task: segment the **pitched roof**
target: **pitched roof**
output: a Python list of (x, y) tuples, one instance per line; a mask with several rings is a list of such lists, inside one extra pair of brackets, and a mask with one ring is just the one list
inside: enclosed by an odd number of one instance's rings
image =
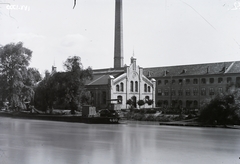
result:
[(153, 77), (178, 76), (182, 76), (201, 75), (205, 75), (210, 74), (208, 75), (214, 74), (233, 73), (240, 73), (240, 61), (236, 61), (234, 62), (228, 62), (210, 63), (202, 64), (184, 65), (174, 66), (156, 67), (144, 68), (143, 72), (145, 76), (149, 76), (149, 73), (151, 77)]
[(91, 80), (86, 81), (86, 85), (107, 85), (108, 83), (109, 77), (110, 75), (114, 77), (115, 78), (119, 76), (124, 73), (124, 69), (123, 68), (115, 69), (110, 68), (108, 69), (101, 69), (93, 70), (93, 79)]

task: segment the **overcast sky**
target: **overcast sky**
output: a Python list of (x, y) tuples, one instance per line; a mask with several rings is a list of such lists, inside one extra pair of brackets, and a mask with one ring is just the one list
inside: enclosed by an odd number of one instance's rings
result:
[[(123, 30), (124, 64), (130, 65), (130, 58), (133, 54), (137, 59), (137, 64), (143, 67), (155, 67), (177, 65), (218, 62), (240, 60), (240, 0), (123, 0)], [(114, 47), (114, 20), (115, 0), (77, 0), (77, 6), (73, 9), (73, 0), (0, 0), (0, 45), (5, 45), (11, 42), (17, 42), (22, 41), (26, 47), (33, 51), (31, 66), (38, 68), (42, 74), (45, 70), (51, 70), (51, 66), (55, 63), (57, 70), (63, 70), (62, 63), (70, 56), (76, 55), (81, 57), (84, 67), (91, 66), (93, 69), (113, 67)], [(14, 9), (10, 10), (8, 5), (4, 3), (9, 3), (12, 5), (18, 5), (19, 9)]]

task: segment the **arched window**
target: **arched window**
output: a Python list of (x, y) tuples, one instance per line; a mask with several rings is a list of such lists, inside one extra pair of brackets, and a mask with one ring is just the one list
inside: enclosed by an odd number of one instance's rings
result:
[(147, 102), (149, 100), (149, 96), (145, 96), (145, 101)]
[(133, 85), (134, 85), (132, 80), (130, 83), (130, 91), (133, 92)]
[(144, 92), (147, 92), (147, 84), (144, 84)]
[(138, 81), (135, 81), (135, 92), (138, 92)]
[(198, 107), (198, 101), (194, 100), (193, 104), (195, 108)]
[(118, 95), (120, 96), (117, 96), (118, 102), (118, 104), (122, 104), (122, 96)]
[(148, 92), (151, 92), (151, 88), (152, 87), (148, 86)]
[(116, 91), (119, 91), (119, 85), (116, 85)]
[(124, 91), (124, 86), (122, 82), (120, 84), (120, 91)]

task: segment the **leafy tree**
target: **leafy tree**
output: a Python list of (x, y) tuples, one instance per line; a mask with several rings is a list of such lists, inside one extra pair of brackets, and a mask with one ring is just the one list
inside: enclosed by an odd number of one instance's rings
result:
[(24, 47), (22, 42), (20, 42), (16, 44), (12, 43), (5, 45), (6, 46), (0, 48), (1, 49), (0, 54), (0, 67), (1, 89), (1, 95), (4, 100), (8, 100), (11, 107), (15, 109), (16, 108), (25, 109), (26, 107), (24, 102), (29, 101), (33, 98), (34, 94), (33, 86), (41, 79), (40, 73), (35, 69), (33, 68), (28, 68), (32, 55), (32, 51)]
[(239, 122), (239, 117), (237, 114), (238, 109), (239, 111), (240, 103), (239, 99), (240, 97), (240, 91), (238, 90), (233, 93), (221, 94), (217, 95), (215, 98), (210, 101), (210, 103), (205, 105), (202, 110), (199, 117), (199, 120), (204, 123), (209, 124), (219, 124), (223, 125), (230, 124), (238, 124)]
[(53, 108), (54, 105), (59, 104), (63, 104), (71, 109), (71, 113), (75, 113), (75, 110), (77, 110), (80, 104), (87, 104), (91, 102), (90, 97), (91, 99), (91, 96), (89, 92), (84, 88), (85, 82), (87, 79), (91, 79), (92, 77), (92, 70), (89, 66), (87, 69), (84, 69), (81, 62), (81, 58), (77, 56), (72, 56), (74, 57), (69, 57), (64, 63), (64, 67), (66, 71), (67, 72), (57, 72), (52, 74), (48, 73), (46, 75), (44, 79), (39, 85), (36, 92), (36, 99), (38, 99), (38, 106), (42, 109)]

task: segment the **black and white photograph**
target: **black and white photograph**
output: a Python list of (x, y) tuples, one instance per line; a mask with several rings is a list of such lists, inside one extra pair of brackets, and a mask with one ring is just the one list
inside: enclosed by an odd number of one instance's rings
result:
[(0, 164), (185, 164), (240, 164), (240, 0), (55, 0), (0, 0)]

